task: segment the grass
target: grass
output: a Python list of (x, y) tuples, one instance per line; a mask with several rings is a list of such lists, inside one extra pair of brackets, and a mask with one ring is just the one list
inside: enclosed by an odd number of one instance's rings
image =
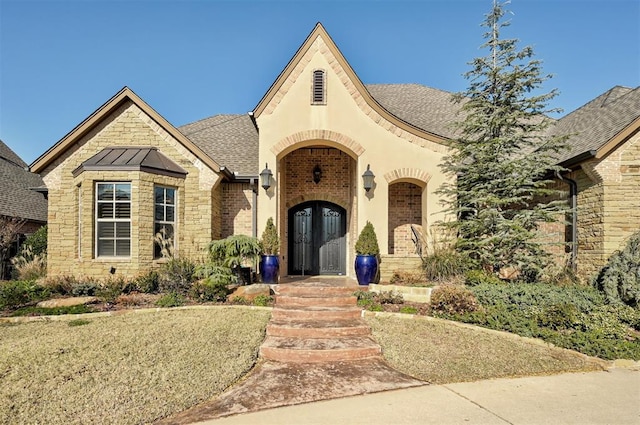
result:
[(601, 364), (573, 352), (533, 342), (523, 338), (513, 337), (492, 332), (458, 326), (446, 321), (411, 317), (405, 318), (391, 317), (368, 317), (367, 322), (371, 326), (374, 338), (382, 347), (385, 359), (395, 368), (411, 376), (436, 384), (440, 384), (506, 377), (526, 376), (602, 369)]
[(98, 318), (24, 323), (0, 326), (0, 424), (17, 423), (80, 424), (91, 423), (129, 424), (147, 423), (185, 409), (219, 394), (245, 374), (255, 364), (259, 346), (264, 337), (270, 311), (220, 307), (216, 309), (165, 311)]

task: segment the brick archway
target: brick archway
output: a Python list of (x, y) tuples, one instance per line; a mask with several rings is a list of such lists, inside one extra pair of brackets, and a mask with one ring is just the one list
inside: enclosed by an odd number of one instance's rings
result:
[(384, 175), (385, 180), (390, 184), (400, 182), (411, 182), (417, 184), (422, 187), (426, 186), (432, 176), (424, 170), (416, 168), (399, 168), (386, 173)]
[(348, 136), (331, 130), (309, 130), (295, 133), (284, 138), (274, 145), (271, 149), (278, 159), (281, 159), (289, 153), (296, 149), (305, 147), (317, 144), (318, 141), (322, 141), (322, 144), (339, 149), (350, 155), (353, 159), (357, 159), (365, 150), (363, 146)]

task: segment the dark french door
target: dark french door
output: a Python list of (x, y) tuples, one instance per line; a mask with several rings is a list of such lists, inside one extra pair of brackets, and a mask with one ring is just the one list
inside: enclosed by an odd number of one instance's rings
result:
[(297, 205), (289, 210), (288, 236), (289, 244), (289, 275), (344, 275), (346, 271), (346, 211), (341, 207), (330, 202), (313, 201)]

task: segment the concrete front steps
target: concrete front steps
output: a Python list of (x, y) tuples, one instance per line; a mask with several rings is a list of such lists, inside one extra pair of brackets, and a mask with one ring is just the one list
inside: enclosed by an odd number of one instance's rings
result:
[(267, 336), (260, 349), (261, 356), (267, 360), (288, 363), (309, 363), (346, 361), (373, 358), (381, 358), (381, 347), (371, 339), (370, 329), (361, 318), (361, 311), (353, 294), (358, 288), (354, 286), (338, 286), (327, 284), (303, 284), (278, 285), (276, 289), (276, 301), (271, 320), (267, 327)]

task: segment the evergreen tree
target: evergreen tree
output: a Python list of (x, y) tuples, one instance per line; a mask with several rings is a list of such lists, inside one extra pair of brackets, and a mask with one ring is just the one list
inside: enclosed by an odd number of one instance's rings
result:
[(465, 74), (470, 86), (464, 91), (453, 96), (461, 106), (461, 118), (457, 125), (459, 137), (453, 141), (451, 153), (445, 158), (441, 166), (444, 172), (456, 177), (438, 190), (449, 202), (448, 212), (456, 219), (448, 224), (457, 230), (460, 238), (457, 247), (486, 270), (496, 272), (508, 268), (516, 269), (522, 278), (533, 281), (550, 259), (537, 239), (537, 228), (540, 223), (555, 221), (565, 202), (551, 200), (558, 192), (550, 189), (550, 179), (554, 172), (561, 170), (556, 164), (557, 152), (563, 147), (566, 137), (545, 138), (545, 131), (552, 122), (546, 114), (559, 111), (547, 107), (548, 102), (557, 95), (556, 89), (544, 94), (538, 94), (543, 82), (549, 79), (551, 75), (543, 75), (540, 61), (533, 59), (534, 54), (531, 46), (518, 50), (516, 39), (502, 39), (500, 32), (510, 24), (504, 20), (505, 11), (503, 5), (494, 0), (492, 9), (482, 25), (487, 28), (481, 48), (489, 51), (486, 56), (474, 59), (470, 64), (472, 69)]

